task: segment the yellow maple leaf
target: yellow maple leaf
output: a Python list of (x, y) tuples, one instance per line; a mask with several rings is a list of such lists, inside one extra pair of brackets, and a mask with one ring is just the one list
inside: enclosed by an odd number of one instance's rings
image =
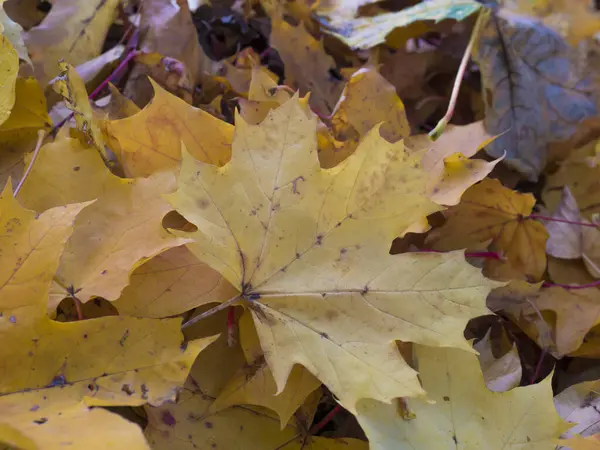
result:
[(0, 124), (3, 124), (8, 118), (14, 105), (16, 96), (15, 89), (15, 85), (19, 69), (19, 58), (16, 51), (6, 36), (2, 35), (0, 38), (0, 64), (5, 68), (0, 76), (0, 85), (2, 88), (0, 91)]
[[(19, 201), (26, 207), (39, 212), (58, 206), (93, 200), (100, 196), (109, 182), (116, 183), (116, 177), (109, 172), (97, 151), (89, 147), (84, 147), (78, 139), (67, 137), (60, 137), (42, 147), (36, 160), (23, 184), (19, 193)], [(24, 160), (29, 167), (32, 155), (28, 155)]]
[[(49, 130), (52, 124), (47, 112), (46, 100), (43, 92), (34, 78), (17, 78), (14, 86), (15, 92), (15, 102), (9, 117), (0, 127), (0, 141), (2, 148), (0, 155), (0, 185), (4, 186), (9, 176), (14, 180), (20, 179), (23, 169), (23, 160), (25, 152), (33, 150), (38, 137), (37, 133), (39, 129)], [(1, 92), (5, 92), (9, 85), (4, 85)]]
[(190, 153), (200, 160), (219, 165), (225, 164), (230, 158), (233, 127), (203, 111), (189, 105), (182, 100), (172, 95), (153, 82), (154, 96), (150, 104), (133, 116), (115, 121), (107, 121), (104, 125), (105, 132), (114, 139), (118, 146), (113, 149), (116, 153), (128, 177), (147, 176), (159, 170), (178, 167), (181, 157), (181, 142), (183, 142)]
[(70, 0), (59, 0), (53, 4), (52, 9), (40, 24), (32, 28), (25, 33), (24, 39), (33, 63), (35, 76), (43, 87), (60, 72), (57, 62), (64, 59), (70, 64), (77, 66), (100, 54), (107, 32), (115, 17), (118, 0), (97, 0), (82, 2)]
[[(94, 426), (106, 426), (103, 444), (115, 442), (119, 431), (132, 431), (121, 419), (106, 412), (91, 413), (86, 405), (140, 405), (148, 402), (159, 404), (174, 397), (198, 352), (214, 339), (209, 338), (190, 343), (186, 349), (181, 349), (180, 320), (161, 320), (114, 317), (71, 323), (56, 323), (46, 316), (46, 303), (49, 285), (58, 265), (60, 256), (72, 230), (75, 217), (87, 204), (82, 203), (50, 209), (38, 216), (33, 212), (23, 209), (13, 197), (9, 182), (0, 197), (0, 306), (1, 314), (0, 337), (11, 344), (0, 348), (0, 358), (3, 375), (0, 386), (0, 440), (25, 448), (58, 448), (60, 442), (71, 439), (83, 445), (91, 440), (93, 420), (98, 419)], [(134, 430), (130, 441), (142, 448)], [(72, 423), (81, 424), (83, 429), (71, 428)], [(35, 425), (44, 425), (42, 432)]]
[(215, 413), (231, 406), (247, 404), (261, 406), (274, 411), (279, 415), (282, 429), (286, 426), (294, 413), (304, 402), (311, 393), (320, 387), (320, 382), (304, 368), (298, 365), (293, 367), (283, 391), (277, 395), (277, 388), (272, 374), (268, 367), (250, 314), (246, 311), (239, 321), (240, 339), (247, 363), (239, 370), (233, 376), (221, 390), (218, 396), (208, 410)]
[(491, 240), (490, 248), (504, 255), (506, 261), (486, 260), (486, 274), (503, 279), (521, 277), (534, 281), (540, 280), (546, 268), (546, 259), (545, 246), (548, 235), (546, 230), (541, 223), (529, 218), (536, 200), (532, 194), (522, 194), (502, 186), (498, 180), (486, 179), (465, 191), (459, 204), (446, 210), (447, 221), (443, 226), (432, 231), (427, 240), (434, 249), (444, 251), (473, 247)]
[(333, 112), (332, 125), (338, 139), (346, 140), (355, 136), (353, 135), (363, 136), (376, 125), (382, 123), (380, 130), (382, 137), (391, 142), (395, 142), (410, 135), (410, 127), (407, 120), (404, 105), (396, 93), (395, 87), (386, 81), (374, 67), (364, 67), (353, 74), (342, 92), (340, 99)]
[(162, 226), (162, 219), (171, 209), (169, 204), (160, 196), (173, 190), (175, 186), (174, 174), (167, 172), (161, 172), (147, 178), (129, 179), (122, 179), (112, 176), (108, 179), (98, 200), (81, 212), (76, 220), (75, 229), (67, 245), (55, 278), (58, 284), (64, 289), (65, 297), (73, 295), (85, 303), (95, 295), (110, 300), (116, 300), (120, 295), (122, 290), (129, 282), (129, 274), (149, 258), (170, 248), (187, 243), (188, 239), (176, 236), (166, 231)]
[(571, 427), (556, 414), (552, 398), (551, 376), (536, 385), (517, 388), (507, 392), (491, 392), (486, 388), (476, 355), (454, 349), (442, 349), (417, 346), (417, 355), (423, 384), (434, 403), (416, 399), (407, 399), (408, 409), (417, 416), (411, 420), (404, 420), (392, 405), (387, 405), (371, 400), (363, 400), (359, 402), (357, 418), (369, 437), (371, 450), (448, 449), (452, 448), (493, 450), (509, 448), (527, 448), (543, 450), (554, 450), (561, 433)]
[(236, 293), (236, 289), (217, 272), (202, 262), (185, 246), (172, 248), (154, 257), (135, 270), (130, 277), (130, 283), (123, 291), (120, 297), (112, 304), (118, 309), (120, 314), (129, 315), (137, 317), (153, 317), (157, 318), (177, 315), (207, 303), (223, 301)]
[(280, 17), (274, 16), (272, 20), (272, 31), (270, 39), (271, 46), (276, 48), (285, 65), (286, 84), (300, 91), (302, 95), (312, 92), (309, 102), (313, 108), (321, 114), (327, 115), (331, 113), (339, 98), (343, 88), (343, 83), (331, 75), (330, 71), (336, 68), (335, 60), (326, 53), (322, 42), (315, 39), (306, 31), (303, 24), (294, 27), (286, 22)]
[(423, 394), (415, 373), (402, 359), (392, 341), (399, 340), (470, 349), (461, 333), (468, 319), (485, 313), (484, 295), (495, 283), (482, 277), (478, 270), (464, 262), (462, 253), (388, 255), (391, 240), (418, 220), (440, 208), (426, 197), (425, 176), (415, 160), (405, 154), (402, 143), (391, 144), (380, 137), (376, 129), (367, 135), (355, 153), (330, 171), (319, 167), (316, 144), (316, 121), (296, 96), (269, 114), (259, 126), (250, 126), (238, 117), (231, 161), (223, 167), (205, 164), (185, 153), (177, 192), (169, 197), (175, 208), (198, 228), (190, 248), (234, 285), (252, 313), (266, 358), (280, 393), (294, 364), (303, 365), (329, 387), (350, 411), (363, 396), (388, 401), (399, 396)]

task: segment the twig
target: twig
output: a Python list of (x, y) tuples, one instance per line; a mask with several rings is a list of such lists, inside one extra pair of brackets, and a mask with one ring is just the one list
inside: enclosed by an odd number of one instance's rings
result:
[(238, 294), (215, 307), (190, 319), (190, 320), (183, 324), (181, 328), (184, 329), (207, 317), (211, 316), (220, 311), (230, 306), (241, 298), (241, 294)]
[(598, 228), (598, 225), (596, 224), (585, 222), (573, 221), (546, 216), (534, 214), (525, 217), (528, 219), (534, 219), (553, 222), (557, 222), (588, 227), (594, 228)]
[(311, 435), (315, 435), (317, 433), (326, 425), (343, 409), (338, 403), (331, 411), (316, 424), (311, 427), (310, 432)]
[(544, 281), (542, 287), (560, 287), (567, 290), (576, 290), (583, 289), (600, 287), (600, 280), (598, 280), (593, 282), (585, 284), (567, 284), (553, 283)]
[(479, 31), (484, 18), (483, 9), (481, 9), (470, 37), (470, 39), (464, 53), (456, 76), (446, 114), (444, 116), (437, 124), (433, 130), (429, 132), (429, 136), (432, 141), (436, 140), (441, 136), (454, 113), (455, 108), (463, 78), (466, 71), (467, 65), (470, 59), (474, 44), (479, 35)]
[(38, 130), (38, 138), (34, 152), (30, 162), (26, 170), (14, 191), (14, 197), (16, 197), (21, 189), (26, 179), (30, 173), (40, 151), (45, 135), (46, 134), (44, 130)]

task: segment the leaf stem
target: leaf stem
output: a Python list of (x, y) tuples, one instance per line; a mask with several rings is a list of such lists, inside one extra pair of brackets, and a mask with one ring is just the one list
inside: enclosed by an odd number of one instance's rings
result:
[(326, 425), (343, 409), (341, 405), (338, 404), (316, 424), (311, 427), (310, 432), (311, 435), (315, 435), (317, 433)]
[(560, 287), (567, 290), (576, 290), (583, 289), (600, 287), (600, 279), (590, 283), (584, 284), (569, 284), (553, 283), (544, 281), (542, 287)]
[(538, 377), (542, 366), (542, 364), (546, 355), (547, 354), (546, 349), (542, 348), (540, 356), (536, 365), (535, 371), (534, 372), (530, 380), (530, 384), (534, 384)]
[(533, 219), (545, 221), (557, 222), (588, 227), (595, 228), (600, 227), (596, 224), (585, 222), (576, 221), (572, 221), (564, 219), (560, 219), (548, 216), (539, 215), (535, 214), (532, 214), (526, 217), (528, 219)]
[(35, 162), (39, 154), (45, 135), (46, 134), (44, 130), (38, 130), (38, 139), (30, 162), (26, 170), (14, 191), (14, 197), (16, 198), (24, 183), (30, 173)]
[(227, 322), (227, 341), (228, 347), (234, 347), (236, 342), (235, 323), (235, 307), (230, 305), (228, 309)]
[(214, 307), (192, 318), (182, 325), (182, 330), (194, 324), (203, 319), (213, 315), (218, 312), (230, 306), (241, 298), (243, 295), (239, 294)]
[(437, 124), (428, 134), (428, 135), (432, 141), (436, 141), (443, 133), (454, 113), (455, 108), (463, 78), (476, 40), (479, 35), (480, 28), (483, 21), (483, 9), (481, 9), (478, 15), (477, 19), (461, 61), (453, 86), (450, 99), (446, 113), (442, 119)]

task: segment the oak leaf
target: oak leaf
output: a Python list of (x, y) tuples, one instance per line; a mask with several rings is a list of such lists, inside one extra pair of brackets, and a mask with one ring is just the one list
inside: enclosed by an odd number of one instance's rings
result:
[(392, 405), (387, 405), (371, 400), (359, 401), (357, 418), (370, 439), (370, 448), (374, 450), (459, 448), (464, 449), (482, 449), (529, 448), (553, 450), (562, 432), (570, 426), (560, 418), (554, 409), (550, 376), (537, 385), (519, 387), (507, 392), (492, 392), (487, 389), (475, 355), (455, 349), (443, 349), (417, 346), (417, 356), (423, 384), (434, 404), (418, 399), (407, 399), (408, 409), (417, 416), (411, 420), (404, 420)]
[(498, 180), (486, 179), (467, 190), (462, 197), (461, 203), (446, 210), (447, 221), (443, 226), (432, 231), (427, 240), (434, 249), (443, 251), (474, 247), (491, 240), (490, 248), (503, 254), (507, 261), (487, 260), (485, 264), (487, 273), (503, 278), (522, 277), (532, 280), (540, 280), (546, 268), (546, 259), (545, 246), (548, 235), (543, 225), (536, 221), (528, 218), (536, 201), (532, 194), (522, 194), (502, 186)]
[(231, 161), (221, 168), (184, 156), (177, 192), (169, 197), (174, 207), (198, 228), (190, 249), (234, 285), (252, 314), (267, 361), (281, 393), (294, 364), (301, 364), (328, 386), (346, 408), (352, 411), (357, 400), (366, 397), (387, 401), (399, 396), (423, 394), (413, 370), (404, 363), (392, 341), (399, 340), (470, 349), (461, 333), (468, 319), (485, 313), (484, 296), (495, 283), (482, 277), (478, 270), (464, 262), (462, 253), (388, 255), (391, 239), (439, 207), (426, 198), (425, 177), (416, 160), (405, 154), (402, 143), (391, 144), (380, 137), (376, 129), (367, 135), (355, 153), (333, 169), (321, 169), (317, 160), (316, 121), (296, 96), (274, 111), (258, 126), (248, 125), (238, 116)]

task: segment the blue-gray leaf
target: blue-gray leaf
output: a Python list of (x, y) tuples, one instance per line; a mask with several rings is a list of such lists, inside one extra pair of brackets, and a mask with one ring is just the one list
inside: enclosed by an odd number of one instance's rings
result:
[(546, 164), (548, 145), (567, 140), (575, 133), (579, 124), (586, 119), (596, 115), (598, 111), (593, 96), (591, 80), (580, 73), (573, 60), (574, 52), (557, 33), (535, 20), (511, 14), (501, 10), (496, 14), (490, 15), (479, 41), (475, 57), (480, 67), (483, 84), (483, 96), (486, 108), (486, 116), (484, 122), (487, 132), (493, 135), (506, 132), (486, 147), (487, 152), (494, 157), (501, 157), (506, 150), (506, 162), (534, 182)]

